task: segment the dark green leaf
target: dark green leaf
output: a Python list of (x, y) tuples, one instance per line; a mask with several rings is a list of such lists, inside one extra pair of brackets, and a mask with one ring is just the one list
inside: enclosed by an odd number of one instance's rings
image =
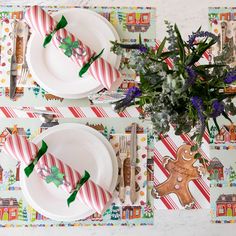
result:
[(194, 156), (195, 159), (197, 159), (201, 158), (202, 155), (200, 153), (196, 153)]
[(166, 38), (164, 38), (164, 39), (161, 43), (156, 52), (156, 55), (158, 59), (160, 57), (165, 46), (166, 40)]

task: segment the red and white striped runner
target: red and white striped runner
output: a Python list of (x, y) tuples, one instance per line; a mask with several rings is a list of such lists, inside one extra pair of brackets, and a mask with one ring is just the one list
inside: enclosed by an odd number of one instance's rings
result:
[[(76, 197), (80, 201), (88, 206), (95, 211), (101, 214), (106, 209), (112, 198), (111, 193), (107, 191), (100, 186), (95, 183), (90, 179), (81, 187)], [(62, 189), (69, 193), (76, 188), (77, 184), (81, 178), (81, 174), (76, 171), (49, 153), (47, 153), (42, 156), (38, 162), (35, 167), (35, 171), (40, 174), (46, 167), (49, 171), (52, 166), (56, 166), (61, 173), (65, 174), (64, 179), (65, 182), (60, 186)], [(18, 161), (22, 163), (23, 162), (26, 166), (30, 164), (33, 160), (35, 155), (38, 151), (38, 147), (33, 143), (29, 142), (26, 138), (15, 134), (8, 137), (3, 148), (4, 151)]]
[[(115, 68), (111, 64), (100, 57), (92, 63), (88, 70), (92, 77), (100, 82), (103, 86), (109, 90), (116, 90), (120, 85), (122, 81), (120, 72)], [(39, 6), (31, 6), (25, 13), (25, 19), (31, 28), (36, 32), (40, 34), (44, 37), (55, 29), (57, 22), (46, 12)], [(77, 40), (82, 48), (86, 51), (86, 56), (78, 57), (74, 55), (70, 57), (73, 62), (78, 64), (80, 68), (88, 62), (91, 57), (96, 53), (78, 39), (64, 28), (57, 31), (53, 37), (52, 42), (61, 52), (63, 50), (59, 47), (61, 43), (58, 41), (57, 37), (63, 38), (70, 37), (73, 41)], [(43, 39), (42, 41), (42, 48), (43, 46)]]

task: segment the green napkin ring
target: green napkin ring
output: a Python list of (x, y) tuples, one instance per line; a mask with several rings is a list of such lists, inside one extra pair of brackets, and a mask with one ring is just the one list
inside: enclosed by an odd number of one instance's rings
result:
[(104, 50), (103, 48), (102, 51), (97, 55), (92, 56), (87, 63), (83, 66), (79, 72), (79, 76), (82, 77), (83, 74), (86, 73), (89, 68), (94, 61), (100, 57), (101, 57), (102, 54)]
[(27, 177), (29, 177), (31, 173), (32, 173), (35, 166), (40, 159), (47, 151), (48, 147), (46, 143), (42, 140), (42, 145), (38, 152), (35, 156), (35, 158), (32, 163), (27, 166), (24, 170), (25, 173)]
[(69, 197), (67, 200), (67, 203), (69, 207), (70, 205), (75, 199), (78, 192), (83, 185), (87, 182), (90, 177), (90, 174), (85, 170), (84, 176), (83, 176), (77, 184), (76, 187), (73, 192)]
[(52, 38), (57, 31), (63, 28), (65, 28), (65, 27), (68, 23), (65, 17), (63, 15), (53, 31), (51, 33), (47, 34), (47, 35), (44, 40), (43, 47), (46, 47), (47, 44), (51, 42), (50, 41), (52, 40)]

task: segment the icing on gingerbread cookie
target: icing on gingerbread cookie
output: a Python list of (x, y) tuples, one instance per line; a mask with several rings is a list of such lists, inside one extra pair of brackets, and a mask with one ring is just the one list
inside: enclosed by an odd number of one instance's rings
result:
[(177, 195), (180, 202), (183, 207), (187, 208), (191, 208), (194, 203), (194, 199), (189, 190), (189, 182), (199, 178), (201, 176), (198, 167), (194, 167), (193, 165), (197, 160), (193, 157), (198, 151), (192, 152), (191, 149), (191, 145), (184, 144), (178, 148), (176, 155), (176, 161), (169, 157), (164, 157), (163, 166), (169, 171), (170, 175), (166, 181), (160, 184), (154, 188), (153, 193), (154, 197), (160, 197), (165, 196), (171, 193), (175, 193)]

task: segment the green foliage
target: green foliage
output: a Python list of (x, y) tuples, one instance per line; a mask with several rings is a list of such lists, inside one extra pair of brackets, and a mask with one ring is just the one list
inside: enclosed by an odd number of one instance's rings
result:
[[(140, 82), (139, 87), (142, 92), (142, 96), (136, 101), (144, 110), (143, 117), (152, 121), (157, 136), (167, 133), (170, 129), (170, 124), (174, 125), (175, 135), (180, 135), (184, 133), (191, 133), (191, 139), (197, 143), (196, 149), (201, 144), (203, 135), (209, 121), (212, 117), (218, 129), (217, 116), (222, 115), (231, 122), (227, 113), (236, 114), (236, 108), (232, 101), (233, 95), (223, 93), (224, 88), (230, 84), (226, 80), (231, 72), (235, 73), (234, 68), (230, 68), (225, 64), (224, 55), (220, 55), (210, 64), (200, 65), (199, 61), (207, 51), (217, 42), (218, 37), (209, 32), (203, 32), (200, 28), (190, 36), (188, 41), (184, 41), (177, 26), (167, 23), (167, 28), (168, 36), (161, 43), (157, 49), (141, 44), (121, 44), (113, 41), (111, 51), (123, 57), (121, 68), (125, 67), (134, 69), (140, 77)], [(168, 41), (168, 51), (163, 50)], [(142, 50), (145, 46), (146, 50)], [(199, 154), (196, 158), (200, 158)]]

